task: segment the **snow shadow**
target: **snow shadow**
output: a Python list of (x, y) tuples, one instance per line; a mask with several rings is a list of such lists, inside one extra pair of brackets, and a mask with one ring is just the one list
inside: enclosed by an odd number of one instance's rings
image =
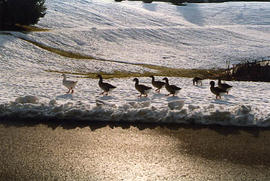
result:
[(56, 99), (73, 99), (73, 95), (71, 94), (66, 94), (68, 93), (65, 94), (56, 96)]
[(199, 26), (203, 26), (205, 22), (204, 17), (203, 19), (203, 15), (198, 5), (196, 4), (193, 4), (189, 6), (192, 6), (192, 8), (183, 8), (180, 6), (176, 6), (177, 11), (179, 12), (182, 17), (186, 20), (191, 23)]
[(191, 126), (187, 126), (179, 131), (165, 131), (167, 130), (161, 131), (166, 135), (168, 135), (180, 141), (178, 143), (186, 143), (178, 145), (179, 154), (186, 154), (192, 157), (201, 157), (208, 160), (212, 160), (220, 162), (230, 162), (236, 164), (241, 164), (251, 166), (259, 165), (270, 166), (270, 144), (265, 144), (270, 142), (269, 136), (264, 135), (270, 135), (270, 131), (269, 128), (265, 129), (257, 128), (246, 128), (228, 127), (216, 126), (202, 127), (195, 125)]
[(98, 99), (103, 100), (109, 100), (116, 99), (112, 96), (108, 95), (102, 95), (98, 96)]
[(166, 97), (167, 94), (159, 93), (154, 93), (152, 97), (152, 99), (159, 99), (165, 97)]
[(168, 102), (172, 101), (181, 100), (180, 97), (176, 96), (167, 96), (167, 100)]
[(147, 3), (143, 3), (143, 8), (145, 8), (147, 10), (155, 12), (156, 10), (157, 4), (153, 3), (149, 4)]
[(11, 39), (12, 35), (9, 33), (3, 32), (5, 31), (0, 31), (0, 46), (3, 46), (6, 42), (11, 41), (13, 41)]

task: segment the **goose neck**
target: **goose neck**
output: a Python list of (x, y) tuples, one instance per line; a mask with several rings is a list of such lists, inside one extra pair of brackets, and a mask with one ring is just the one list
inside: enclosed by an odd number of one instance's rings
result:
[(103, 78), (101, 77), (99, 77), (99, 83), (102, 83), (103, 82)]

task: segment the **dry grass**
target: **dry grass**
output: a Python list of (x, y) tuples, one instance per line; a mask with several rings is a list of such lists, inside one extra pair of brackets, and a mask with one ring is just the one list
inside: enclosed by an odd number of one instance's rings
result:
[(173, 77), (183, 77), (192, 78), (196, 76), (198, 76), (204, 79), (215, 79), (219, 76), (222, 71), (223, 70), (218, 70), (198, 69), (171, 69), (166, 67), (163, 69), (160, 68), (160, 71), (155, 73), (146, 71), (142, 73), (131, 72), (123, 71), (114, 71), (113, 73), (101, 72), (95, 73), (91, 72), (87, 73), (73, 72), (62, 72), (51, 70), (47, 70), (50, 72), (63, 73), (77, 75), (82, 76), (82, 78), (97, 78), (97, 74), (101, 74), (102, 75), (104, 79), (115, 78), (121, 78), (140, 77), (148, 77), (152, 75), (156, 76)]
[(25, 25), (16, 24), (16, 26), (18, 29), (18, 30), (26, 32), (37, 32), (50, 31), (50, 29), (41, 28), (33, 26), (29, 26)]

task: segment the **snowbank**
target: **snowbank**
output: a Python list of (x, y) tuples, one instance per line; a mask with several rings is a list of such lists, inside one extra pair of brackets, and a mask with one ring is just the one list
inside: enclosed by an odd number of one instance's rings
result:
[[(131, 122), (165, 123), (184, 123), (188, 124), (191, 123), (211, 125), (212, 124), (227, 126), (247, 126), (270, 127), (270, 118), (258, 118), (251, 106), (236, 106), (231, 110), (220, 110), (216, 105), (209, 105), (208, 107), (198, 108), (194, 110), (191, 106), (185, 107), (181, 109), (178, 107), (172, 110), (169, 106), (171, 105), (169, 102), (168, 107), (160, 108), (152, 105), (147, 102), (143, 104), (130, 103), (119, 106), (114, 105), (114, 106), (104, 104), (100, 105), (75, 105), (70, 102), (63, 104), (58, 104), (56, 101), (55, 104), (40, 104), (24, 103), (24, 104), (13, 102), (14, 103), (0, 105), (0, 119), (13, 119), (30, 121), (33, 120), (43, 120), (52, 119), (58, 121), (62, 120), (85, 121), (111, 121), (116, 122), (120, 121)], [(179, 106), (179, 102), (177, 102), (177, 106)], [(183, 103), (181, 100), (181, 107)], [(176, 101), (172, 103), (175, 105)]]

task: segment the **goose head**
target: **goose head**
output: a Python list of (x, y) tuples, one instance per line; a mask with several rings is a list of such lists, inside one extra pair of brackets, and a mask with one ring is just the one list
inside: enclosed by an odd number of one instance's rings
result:
[(102, 79), (102, 76), (99, 74), (95, 77), (100, 78)]
[(136, 84), (137, 83), (139, 82), (138, 78), (134, 78), (133, 80)]
[(215, 82), (214, 81), (210, 81), (211, 88), (212, 87), (216, 86), (215, 85)]

